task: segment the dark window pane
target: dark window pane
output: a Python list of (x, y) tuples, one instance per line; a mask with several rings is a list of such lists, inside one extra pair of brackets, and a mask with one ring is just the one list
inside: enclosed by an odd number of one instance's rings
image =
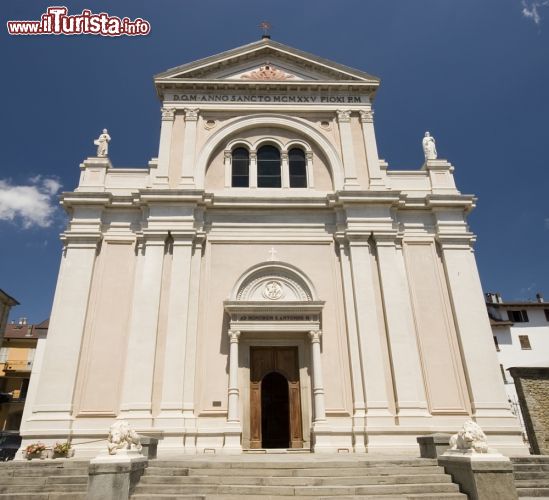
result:
[(307, 178), (305, 154), (302, 149), (294, 148), (289, 151), (289, 167), (290, 183), (290, 187), (294, 188), (298, 188), (307, 187)]
[(278, 149), (272, 146), (262, 146), (257, 153), (257, 183), (258, 187), (281, 187), (281, 168), (280, 153)]
[(249, 152), (244, 148), (236, 148), (232, 153), (232, 187), (249, 187)]
[(521, 348), (521, 349), (526, 350), (532, 349), (531, 348), (531, 346), (528, 335), (519, 335), (519, 340)]

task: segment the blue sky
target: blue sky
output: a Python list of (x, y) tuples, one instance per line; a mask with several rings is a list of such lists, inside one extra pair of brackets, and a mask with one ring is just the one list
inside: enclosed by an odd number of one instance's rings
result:
[(479, 196), (478, 206), (468, 219), (477, 236), (476, 253), (484, 289), (501, 292), (506, 299), (532, 299), (539, 290), (549, 298), (549, 202), (549, 1), (540, 0), (341, 0), (337, 2), (324, 0), (174, 0), (64, 1), (71, 14), (86, 8), (120, 16), (141, 17), (151, 22), (152, 32), (146, 37), (108, 38), (93, 36), (10, 37), (6, 32), (6, 20), (39, 18), (51, 3), (39, 1), (2, 0), (0, 35), (2, 61), (0, 131), (0, 287), (20, 301), (11, 318), (25, 316), (37, 322), (49, 316), (60, 258), (59, 236), (66, 220), (57, 205), (57, 192), (74, 190), (78, 181), (80, 161), (94, 153), (93, 140), (105, 126), (112, 137), (110, 156), (115, 166), (144, 166), (158, 151), (160, 116), (151, 76), (165, 69), (254, 41), (262, 35), (257, 26), (264, 18), (273, 25), (272, 39), (380, 76), (383, 81), (375, 103), (376, 130), (380, 155), (395, 169), (416, 169), (422, 164), (421, 138), (427, 129), (436, 137), (439, 155), (452, 161), (460, 191)]

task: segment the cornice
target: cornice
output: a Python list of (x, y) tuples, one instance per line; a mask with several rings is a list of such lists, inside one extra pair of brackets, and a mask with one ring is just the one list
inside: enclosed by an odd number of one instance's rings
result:
[(438, 209), (461, 209), (468, 213), (476, 207), (476, 202), (477, 198), (473, 195), (451, 195), (429, 194), (426, 197), (426, 203), (427, 207), (432, 209), (435, 211)]

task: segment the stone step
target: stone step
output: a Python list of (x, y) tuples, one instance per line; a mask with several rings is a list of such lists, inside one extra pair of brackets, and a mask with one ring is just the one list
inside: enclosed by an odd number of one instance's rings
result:
[(50, 492), (52, 493), (0, 493), (0, 500), (86, 500), (87, 496), (86, 492), (79, 493), (75, 492), (67, 493)]
[(515, 479), (515, 484), (517, 488), (549, 488), (549, 477), (546, 477), (539, 479), (519, 480)]
[(88, 467), (89, 461), (84, 460), (62, 459), (56, 459), (54, 460), (38, 460), (12, 461), (1, 463), (1, 469), (13, 469), (36, 468), (40, 467), (49, 468), (79, 468)]
[[(311, 500), (311, 496), (263, 495), (197, 495), (191, 494), (187, 495), (171, 494), (135, 494), (131, 496), (132, 500), (231, 500)], [(423, 494), (399, 495), (368, 495), (336, 496), (324, 496), (314, 497), (318, 500), (467, 500), (467, 495), (460, 493), (427, 493)]]
[(205, 475), (226, 476), (249, 476), (272, 477), (276, 476), (293, 477), (323, 477), (327, 476), (336, 477), (379, 475), (418, 474), (444, 473), (443, 467), (435, 466), (401, 467), (396, 467), (392, 466), (386, 467), (365, 468), (361, 467), (345, 468), (318, 468), (282, 469), (266, 469), (248, 468), (228, 469), (220, 468), (200, 469), (169, 467), (165, 468), (149, 466), (145, 472), (145, 477), (152, 476), (201, 476)]
[(528, 463), (528, 464), (533, 463), (538, 463), (549, 464), (549, 455), (528, 455), (526, 456), (516, 456), (510, 457), (511, 461), (515, 464)]
[(533, 464), (520, 463), (522, 464), (513, 464), (513, 468), (515, 472), (534, 472), (536, 471), (549, 473), (549, 464), (531, 463)]
[(3, 478), (14, 477), (46, 477), (54, 475), (59, 476), (86, 475), (88, 474), (88, 467), (83, 468), (57, 468), (52, 470), (44, 468), (28, 468), (5, 470), (0, 467), (0, 482)]
[(32, 476), (14, 477), (10, 478), (9, 481), (0, 481), (4, 485), (19, 485), (23, 484), (30, 485), (62, 484), (87, 484), (88, 479), (88, 475), (69, 476), (67, 475), (59, 476), (55, 475), (51, 476), (39, 477)]
[(83, 492), (87, 491), (87, 484), (61, 484), (51, 485), (45, 484), (39, 485), (29, 484), (0, 484), (0, 493), (54, 493), (52, 492), (58, 493)]
[(167, 460), (159, 459), (149, 461), (148, 467), (153, 468), (166, 467), (177, 468), (240, 469), (238, 468), (273, 469), (279, 469), (326, 468), (359, 468), (378, 467), (399, 466), (414, 467), (437, 466), (437, 459), (422, 459), (418, 458), (404, 459), (395, 458), (395, 459), (367, 459), (362, 460), (358, 459), (326, 460), (301, 460), (297, 461), (279, 460), (266, 460), (262, 461), (240, 460), (231, 461), (214, 459), (210, 460), (194, 459), (196, 460)]
[(549, 472), (547, 471), (535, 471), (519, 472), (515, 471), (514, 476), (515, 480), (543, 479), (548, 478), (549, 478)]
[(158, 475), (152, 476), (143, 476), (140, 481), (141, 485), (162, 484), (174, 485), (197, 484), (230, 485), (269, 486), (353, 486), (385, 484), (449, 483), (452, 479), (447, 474), (410, 474), (388, 475), (375, 475), (348, 477), (289, 477), (285, 476), (279, 477), (235, 476), (216, 476), (212, 475), (202, 476), (162, 476)]
[(517, 488), (517, 493), (520, 498), (526, 497), (545, 498), (549, 498), (549, 488)]
[(459, 491), (457, 485), (450, 483), (425, 483), (423, 484), (382, 485), (352, 486), (313, 486), (309, 487), (275, 486), (215, 485), (201, 485), (195, 484), (183, 486), (162, 485), (150, 485), (138, 484), (135, 490), (135, 494), (182, 494), (186, 493), (201, 494), (262, 495), (314, 496), (355, 495), (390, 494), (394, 495), (405, 494), (432, 493), (455, 493)]

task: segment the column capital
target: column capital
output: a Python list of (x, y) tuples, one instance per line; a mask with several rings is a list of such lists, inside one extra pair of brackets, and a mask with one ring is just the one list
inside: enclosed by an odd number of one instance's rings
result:
[(314, 330), (310, 331), (309, 332), (309, 338), (312, 344), (315, 343), (320, 343), (321, 335), (322, 337), (322, 332), (319, 330), (316, 331)]
[(381, 246), (386, 247), (395, 246), (399, 244), (401, 239), (397, 233), (395, 232), (379, 233), (373, 232), (373, 237), (377, 247)]
[(288, 153), (287, 151), (283, 151), (282, 153), (281, 151), (281, 160), (284, 161), (288, 161), (289, 158)]
[(239, 342), (239, 338), (241, 334), (241, 332), (236, 330), (229, 330), (228, 333), (230, 343), (237, 343)]
[(339, 123), (346, 123), (350, 122), (351, 110), (338, 110), (336, 111), (337, 115), (337, 118)]
[(306, 160), (308, 161), (312, 161), (313, 159), (313, 152), (311, 151), (307, 151), (305, 152)]
[(224, 160), (226, 161), (230, 161), (232, 158), (232, 151), (230, 149), (226, 149), (225, 151), (224, 149)]
[(374, 111), (370, 109), (368, 110), (363, 110), (359, 111), (360, 115), (360, 119), (362, 123), (373, 123)]
[(451, 250), (449, 249), (458, 250), (473, 250), (473, 245), (476, 239), (474, 235), (470, 233), (466, 234), (460, 235), (452, 235), (438, 234), (434, 237), (442, 250)]
[(164, 121), (173, 121), (175, 116), (175, 108), (163, 108), (165, 107), (161, 108), (161, 120)]
[(249, 156), (250, 160), (257, 160), (257, 152), (254, 150), (250, 150), (249, 152)]
[(185, 121), (197, 121), (198, 119), (199, 112), (199, 108), (184, 108), (185, 117)]

